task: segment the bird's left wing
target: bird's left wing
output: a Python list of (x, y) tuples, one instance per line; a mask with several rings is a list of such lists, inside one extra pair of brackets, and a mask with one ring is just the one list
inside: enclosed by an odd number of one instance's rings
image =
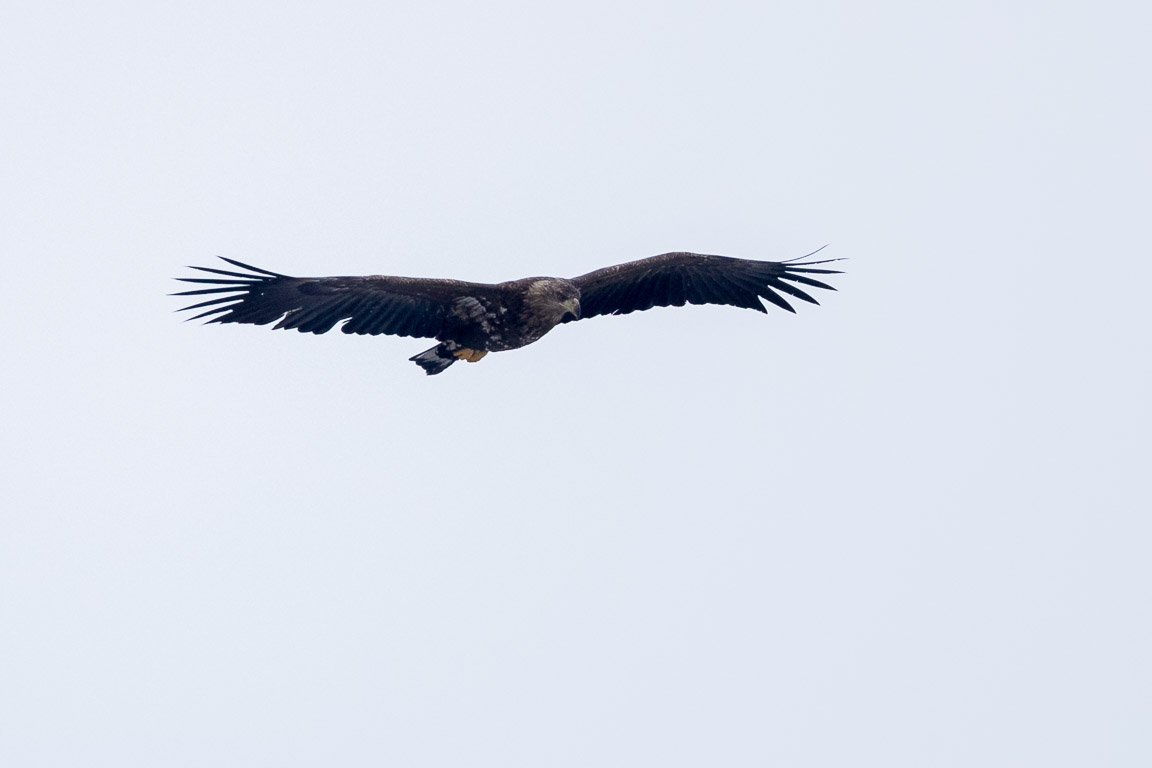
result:
[(219, 278), (176, 278), (181, 281), (213, 286), (175, 293), (180, 296), (222, 294), (181, 309), (186, 310), (208, 308), (190, 319), (209, 317), (205, 322), (267, 324), (277, 321), (275, 328), (295, 329), (306, 333), (323, 334), (343, 320), (342, 332), (369, 335), (384, 334), (436, 338), (454, 322), (452, 307), (461, 298), (495, 296), (499, 290), (494, 285), (451, 280), (382, 276), (301, 278), (279, 274), (222, 257), (225, 262), (249, 272), (244, 273), (205, 267), (191, 268), (223, 277)]
[[(781, 293), (815, 304), (819, 302), (797, 285), (836, 290), (808, 274), (838, 274), (839, 270), (814, 267), (835, 260), (774, 262), (749, 260), (712, 255), (679, 252), (666, 254), (601, 269), (572, 279), (580, 291), (581, 318), (610, 314), (626, 314), (659, 306), (694, 304), (726, 304), (766, 312), (760, 298), (791, 312), (795, 311)], [(577, 319), (570, 316), (564, 322)]]

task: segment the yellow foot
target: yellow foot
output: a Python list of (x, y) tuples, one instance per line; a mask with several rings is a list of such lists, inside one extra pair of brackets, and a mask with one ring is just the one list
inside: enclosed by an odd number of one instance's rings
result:
[(469, 348), (461, 348), (453, 352), (454, 357), (472, 363), (477, 362), (488, 354), (487, 350), (476, 350)]

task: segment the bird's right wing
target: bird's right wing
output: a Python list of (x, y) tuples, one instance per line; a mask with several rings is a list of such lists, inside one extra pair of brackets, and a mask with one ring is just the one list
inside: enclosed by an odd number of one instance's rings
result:
[[(812, 274), (836, 274), (840, 271), (813, 266), (836, 260), (770, 262), (682, 252), (676, 252), (604, 268), (572, 279), (580, 291), (581, 318), (612, 314), (626, 314), (659, 306), (694, 304), (726, 304), (765, 312), (761, 298), (788, 311), (795, 311), (780, 292), (816, 305), (816, 300), (798, 285), (835, 291), (831, 286), (808, 276)], [(576, 319), (568, 316), (565, 322)]]
[(185, 307), (180, 311), (207, 308), (190, 319), (208, 317), (207, 323), (243, 323), (263, 325), (277, 321), (274, 328), (294, 329), (306, 333), (323, 334), (344, 320), (343, 333), (436, 338), (454, 321), (451, 312), (456, 301), (468, 297), (495, 297), (499, 291), (495, 285), (449, 280), (385, 276), (299, 278), (279, 274), (222, 257), (225, 262), (249, 272), (245, 273), (205, 267), (190, 268), (224, 277), (220, 278), (176, 278), (181, 281), (212, 286), (172, 294), (181, 296), (222, 295)]

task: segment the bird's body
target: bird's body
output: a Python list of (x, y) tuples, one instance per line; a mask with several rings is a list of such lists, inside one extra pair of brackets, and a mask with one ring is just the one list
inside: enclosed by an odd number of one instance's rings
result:
[(556, 278), (527, 278), (493, 285), (494, 296), (462, 297), (454, 301), (450, 315), (455, 323), (447, 334), (463, 346), (495, 352), (519, 348), (538, 340), (559, 323), (566, 313), (574, 310), (564, 306), (562, 302), (579, 300), (579, 290), (569, 281)]
[(411, 359), (429, 374), (437, 374), (459, 359), (476, 362), (487, 353), (515, 349), (537, 341), (562, 322), (606, 314), (624, 314), (657, 306), (713, 303), (740, 306), (764, 312), (761, 297), (789, 311), (795, 311), (776, 291), (813, 303), (818, 303), (794, 283), (835, 290), (804, 273), (833, 274), (836, 270), (812, 268), (821, 261), (764, 262), (688, 253), (672, 253), (598, 270), (576, 278), (533, 277), (494, 284), (435, 279), (384, 276), (297, 278), (267, 271), (229, 259), (223, 260), (249, 272), (245, 273), (202, 267), (192, 267), (224, 278), (177, 278), (187, 282), (211, 284), (215, 287), (185, 291), (176, 295), (226, 294), (183, 309), (211, 307), (193, 318), (213, 316), (207, 322), (265, 324), (319, 334), (342, 322), (343, 333), (380, 334), (435, 338), (441, 343)]

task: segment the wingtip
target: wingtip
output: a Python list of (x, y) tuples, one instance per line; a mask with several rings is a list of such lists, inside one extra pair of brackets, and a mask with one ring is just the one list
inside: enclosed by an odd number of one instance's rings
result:
[[(796, 267), (804, 267), (816, 264), (824, 264), (844, 260), (848, 260), (848, 257), (837, 257), (824, 259), (813, 261), (803, 261), (817, 254), (829, 247), (830, 243), (826, 243), (813, 251), (801, 256), (779, 262), (784, 265), (786, 269), (792, 269)], [(841, 272), (832, 270), (813, 270), (827, 273), (836, 274)]]
[(218, 258), (234, 266), (272, 277), (277, 278), (288, 277), (279, 273), (257, 267), (226, 257), (217, 255)]

